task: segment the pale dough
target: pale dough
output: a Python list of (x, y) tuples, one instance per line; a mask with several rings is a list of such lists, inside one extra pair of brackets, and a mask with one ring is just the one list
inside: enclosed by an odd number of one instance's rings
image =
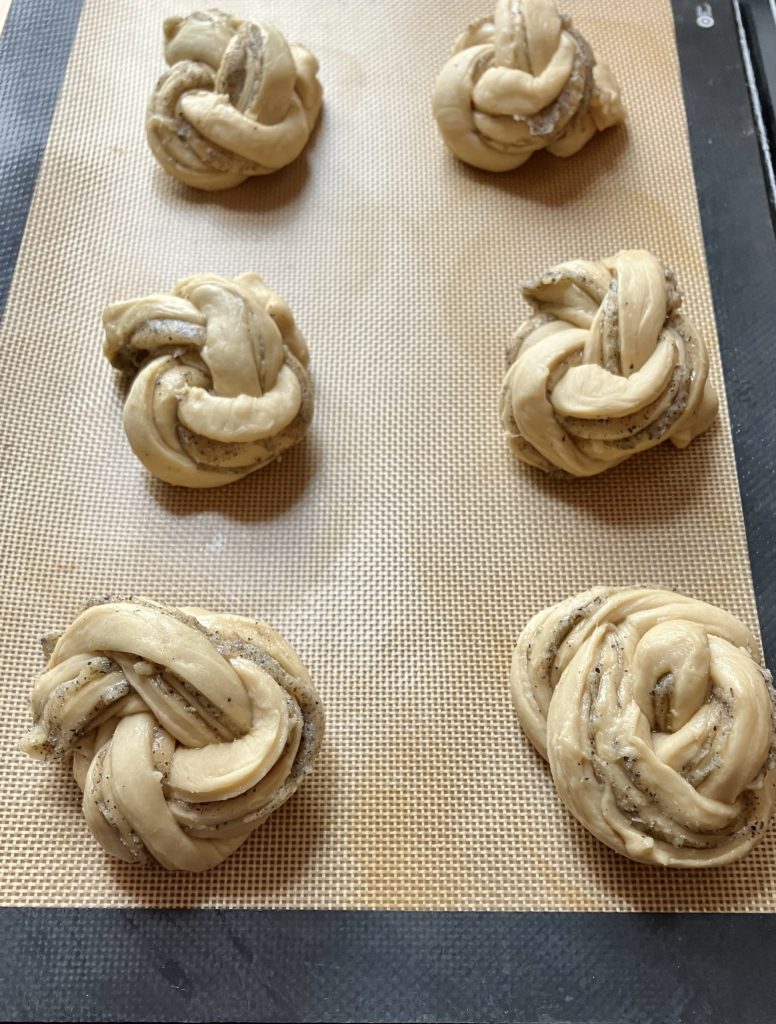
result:
[(774, 805), (774, 697), (770, 675), (759, 663), (755, 638), (738, 619), (714, 606), (671, 592), (651, 589), (598, 587), (539, 612), (525, 627), (515, 647), (510, 686), (520, 722), (536, 749), (549, 761), (553, 779), (566, 806), (585, 827), (614, 850), (638, 861), (677, 867), (717, 866), (739, 858), (764, 836)]
[(124, 427), (134, 452), (152, 474), (169, 483), (196, 488), (220, 486), (239, 479), (273, 460), (304, 436), (313, 413), (312, 389), (305, 369), (309, 351), (287, 304), (255, 274), (244, 274), (232, 279), (202, 273), (179, 282), (170, 293), (110, 305), (103, 314), (105, 333), (104, 354), (115, 367), (135, 374), (124, 408)]
[(708, 379), (709, 360), (706, 345), (681, 310), (682, 299), (673, 272), (647, 251), (631, 250), (597, 263), (578, 260), (560, 264), (522, 287), (523, 296), (534, 307), (535, 315), (521, 326), (511, 350), (500, 402), (500, 415), (509, 443), (520, 459), (549, 472), (553, 467), (578, 477), (595, 475), (668, 439), (681, 449), (710, 426), (718, 411), (718, 398)]
[(152, 151), (167, 173), (190, 186), (209, 191), (232, 188), (251, 176), (273, 173), (298, 158), (309, 138), (321, 109), (322, 90), (317, 77), (318, 61), (304, 46), (290, 45), (274, 25), (244, 21), (212, 9), (181, 17), (169, 18), (164, 22), (165, 58), (172, 68), (160, 78), (149, 102), (146, 120), (147, 137)]
[(619, 89), (611, 69), (595, 60), (587, 41), (571, 26), (571, 18), (558, 12), (555, 0), (497, 0), (495, 15), (477, 20), (456, 41), (450, 58), (437, 79), (433, 96), (433, 112), (445, 142), (460, 160), (484, 170), (502, 172), (516, 169), (542, 148), (559, 157), (573, 156), (598, 132), (625, 120)]
[(34, 758), (55, 759), (74, 753), (73, 772), (83, 794), (83, 811), (92, 834), (110, 855), (131, 862), (157, 861), (167, 869), (200, 872), (218, 865), (295, 792), (304, 775), (310, 772), (323, 737), (324, 715), (321, 702), (301, 661), (283, 637), (266, 624), (194, 608), (179, 610), (140, 598), (97, 603), (83, 611), (56, 641), (46, 670), (32, 690), (33, 727), (21, 747)]

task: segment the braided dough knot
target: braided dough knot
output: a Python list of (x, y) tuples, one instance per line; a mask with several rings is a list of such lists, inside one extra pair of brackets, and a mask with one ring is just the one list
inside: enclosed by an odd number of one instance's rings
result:
[(514, 651), (511, 680), (513, 698), (523, 728), (539, 752), (548, 760), (560, 797), (579, 821), (604, 843), (635, 860), (679, 867), (716, 866), (742, 857), (764, 835), (774, 804), (774, 699), (770, 674), (759, 665), (754, 637), (735, 617), (717, 608), (671, 592), (645, 589), (596, 588), (542, 611), (527, 624)]
[(321, 109), (322, 89), (317, 78), (318, 62), (304, 46), (290, 45), (272, 24), (243, 21), (215, 10), (198, 11), (185, 18), (169, 18), (164, 22), (165, 56), (171, 67), (159, 80), (149, 102), (146, 121), (147, 137), (154, 154), (168, 174), (189, 185), (208, 191), (228, 189), (252, 176), (271, 173), (291, 163), (304, 149)]
[(500, 412), (509, 443), (520, 459), (547, 471), (554, 467), (576, 476), (592, 476), (668, 439), (680, 449), (709, 427), (717, 412), (719, 400), (707, 379), (709, 363), (707, 347), (680, 310), (682, 299), (672, 272), (647, 251), (624, 251), (599, 263), (576, 261), (560, 264), (536, 280), (523, 285), (522, 292), (537, 314), (521, 326), (509, 357), (511, 362), (502, 389)]
[(169, 870), (204, 871), (223, 861), (295, 791), (305, 773), (309, 773), (323, 737), (324, 719), (320, 702), (306, 670), (288, 643), (266, 624), (197, 609), (179, 610), (145, 600), (128, 599), (95, 604), (82, 612), (54, 644), (47, 670), (38, 680), (31, 695), (34, 726), (21, 745), (32, 757), (52, 759), (74, 752), (73, 773), (83, 792), (83, 812), (94, 836), (109, 854), (131, 863), (153, 858)]
[(579, 151), (596, 133), (625, 120), (618, 86), (608, 66), (597, 64), (588, 44), (571, 26), (570, 17), (559, 15), (555, 0), (497, 0), (495, 15), (475, 22), (455, 42), (451, 58), (440, 73), (434, 89), (433, 110), (445, 142), (458, 158), (476, 167), (491, 171), (508, 171), (521, 166), (536, 150), (547, 149), (556, 156), (568, 157)]
[(244, 274), (232, 279), (200, 274), (180, 281), (171, 292), (115, 304), (104, 310), (105, 355), (115, 367), (135, 374), (124, 409), (124, 426), (133, 451), (153, 474), (169, 483), (192, 487), (213, 487), (232, 482), (267, 464), (304, 436), (313, 414), (312, 388), (305, 369), (308, 359), (307, 347), (287, 304), (255, 274)]

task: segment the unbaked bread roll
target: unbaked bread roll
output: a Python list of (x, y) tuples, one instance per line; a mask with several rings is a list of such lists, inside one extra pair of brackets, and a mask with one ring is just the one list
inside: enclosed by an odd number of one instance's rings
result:
[(500, 401), (500, 416), (511, 447), (521, 460), (547, 471), (556, 468), (578, 477), (595, 475), (640, 452), (668, 440), (681, 449), (710, 426), (718, 411), (718, 398), (708, 379), (709, 358), (704, 341), (681, 311), (682, 299), (673, 272), (647, 251), (631, 250), (597, 263), (577, 260), (561, 264), (522, 286), (522, 293), (536, 313), (520, 327), (512, 347)]
[(433, 112), (445, 142), (460, 160), (483, 170), (502, 172), (516, 169), (543, 148), (557, 156), (568, 157), (578, 152), (596, 133), (625, 120), (618, 84), (609, 68), (595, 59), (585, 39), (571, 27), (571, 18), (558, 12), (555, 0), (497, 0), (495, 15), (477, 20), (456, 41), (450, 58), (437, 79), (433, 96)]
[(104, 354), (115, 367), (134, 375), (124, 409), (124, 426), (132, 449), (150, 472), (168, 483), (195, 488), (217, 487), (235, 481), (269, 463), (304, 436), (313, 415), (312, 388), (305, 369), (309, 351), (287, 304), (255, 274), (244, 274), (232, 279), (202, 273), (180, 281), (171, 292), (113, 304), (102, 314), (105, 333)]
[(324, 715), (321, 702), (301, 661), (283, 637), (265, 623), (196, 609), (175, 609), (152, 601), (133, 599), (100, 602), (84, 610), (54, 644), (46, 671), (38, 680), (31, 695), (34, 726), (21, 745), (34, 758), (55, 759), (74, 753), (73, 772), (83, 792), (83, 810), (91, 832), (108, 853), (127, 862), (156, 861), (168, 869), (200, 872), (218, 865), (295, 792), (305, 774), (310, 772), (323, 737)]
[(164, 21), (165, 57), (171, 68), (159, 80), (149, 102), (146, 121), (147, 137), (152, 151), (166, 172), (188, 185), (210, 191), (232, 188), (251, 176), (269, 174), (289, 164), (300, 155), (311, 134), (321, 108), (322, 90), (317, 78), (318, 62), (304, 46), (290, 45), (271, 23), (244, 21), (213, 9)]
[(774, 697), (770, 675), (759, 663), (755, 638), (737, 618), (715, 607), (665, 590), (598, 587), (539, 612), (525, 627), (515, 648), (511, 674), (512, 694), (521, 724), (532, 742), (549, 764), (559, 794), (574, 816), (601, 841), (634, 860), (676, 867), (718, 866), (742, 857), (764, 836), (774, 805)]

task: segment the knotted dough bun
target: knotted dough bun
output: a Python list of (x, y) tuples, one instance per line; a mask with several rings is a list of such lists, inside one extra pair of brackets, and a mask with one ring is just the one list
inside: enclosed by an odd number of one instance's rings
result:
[(547, 471), (556, 468), (578, 477), (595, 475), (644, 450), (668, 440), (681, 449), (709, 427), (717, 414), (718, 398), (708, 379), (709, 358), (705, 343), (681, 311), (682, 298), (672, 271), (646, 250), (629, 250), (597, 263), (579, 260), (560, 264), (521, 288), (536, 314), (521, 326), (509, 355), (510, 364), (501, 392), (500, 416), (511, 447), (521, 460)]
[(774, 801), (774, 698), (770, 674), (759, 664), (754, 637), (738, 619), (714, 606), (671, 592), (651, 589), (598, 587), (541, 611), (524, 628), (513, 653), (511, 691), (521, 725), (538, 751), (549, 761), (553, 779), (564, 804), (602, 842), (634, 860), (676, 867), (715, 866), (741, 858), (761, 839), (770, 820)]
[(255, 274), (244, 274), (232, 279), (202, 273), (180, 281), (169, 294), (158, 294), (109, 306), (102, 315), (105, 332), (104, 354), (115, 367), (135, 374), (124, 408), (124, 426), (132, 449), (150, 472), (168, 483), (196, 488), (214, 487), (233, 482), (271, 462), (305, 435), (313, 414), (313, 396), (306, 370), (309, 352), (288, 305)]
[(321, 702), (301, 661), (283, 637), (266, 624), (198, 609), (175, 609), (151, 601), (133, 598), (96, 604), (84, 610), (56, 641), (46, 670), (32, 690), (33, 727), (21, 747), (34, 758), (55, 759), (74, 752), (73, 773), (83, 792), (83, 810), (91, 832), (109, 854), (129, 862), (155, 860), (168, 869), (201, 872), (222, 862), (293, 793), (313, 764), (323, 737), (324, 715)]
[(213, 9), (196, 12), (185, 18), (171, 17), (164, 22), (165, 57), (171, 68), (159, 80), (149, 102), (146, 121), (147, 137), (152, 151), (166, 172), (188, 185), (209, 191), (233, 188), (251, 176), (269, 174), (289, 164), (300, 155), (309, 138), (321, 109), (322, 90), (317, 77), (318, 61), (304, 46), (288, 44), (279, 30), (267, 22), (243, 21)]
[(484, 170), (501, 172), (515, 169), (527, 161), (535, 151), (544, 149), (561, 158), (575, 154), (598, 132), (625, 120), (617, 82), (608, 67), (595, 59), (585, 39), (571, 27), (571, 18), (558, 12), (555, 0), (497, 0), (495, 14), (473, 23), (454, 43), (452, 55), (437, 79), (433, 96), (433, 112), (445, 142), (460, 160)]

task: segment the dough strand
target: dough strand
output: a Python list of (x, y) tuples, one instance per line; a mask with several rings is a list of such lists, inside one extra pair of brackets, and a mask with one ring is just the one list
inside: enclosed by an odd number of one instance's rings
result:
[(495, 14), (473, 23), (454, 43), (452, 54), (436, 81), (433, 97), (433, 112), (445, 143), (459, 159), (477, 168), (501, 173), (522, 166), (537, 150), (546, 149), (555, 156), (568, 157), (578, 152), (597, 132), (622, 122), (625, 116), (616, 79), (607, 65), (597, 63), (587, 42), (571, 25), (571, 18), (558, 12), (555, 0), (497, 0)]
[(667, 440), (682, 449), (711, 425), (718, 412), (718, 398), (708, 379), (709, 359), (705, 343), (681, 310), (682, 298), (673, 273), (648, 251), (630, 249), (600, 262), (576, 260), (560, 264), (521, 287), (535, 314), (520, 327), (512, 346), (500, 401), (500, 415), (510, 446), (521, 460), (548, 472), (557, 469), (576, 477), (592, 476)]
[(47, 670), (39, 677), (32, 694), (33, 727), (22, 742), (22, 750), (37, 759), (60, 759), (73, 754), (73, 773), (83, 793), (83, 812), (92, 834), (110, 855), (132, 863), (154, 861), (171, 870), (200, 872), (218, 865), (293, 794), (314, 763), (323, 738), (325, 712), (302, 661), (280, 634), (264, 623), (196, 608), (175, 609), (150, 600), (130, 598), (123, 600), (105, 599), (85, 609), (54, 643)]
[(313, 393), (307, 373), (308, 349), (287, 304), (254, 273), (229, 279), (202, 273), (178, 282), (171, 292), (113, 304), (102, 314), (105, 331), (104, 355), (118, 369), (133, 375), (122, 418), (132, 450), (151, 473), (170, 484), (206, 489), (231, 483), (271, 462), (306, 435), (313, 413)]
[(317, 77), (318, 61), (304, 46), (289, 45), (282, 34), (270, 23), (243, 21), (214, 9), (167, 19), (164, 24), (165, 56), (170, 68), (160, 79), (149, 101), (146, 119), (146, 133), (152, 152), (167, 173), (189, 186), (209, 191), (233, 188), (252, 176), (271, 174), (299, 157), (312, 132), (322, 106), (322, 90)]
[(640, 588), (598, 587), (541, 611), (525, 626), (514, 651), (511, 675), (512, 697), (524, 731), (551, 768), (553, 780), (565, 805), (592, 834), (615, 850), (637, 861), (675, 867), (717, 866), (743, 857), (763, 836), (772, 815), (776, 780), (772, 676), (759, 663), (755, 639), (740, 621), (723, 610), (673, 592)]

